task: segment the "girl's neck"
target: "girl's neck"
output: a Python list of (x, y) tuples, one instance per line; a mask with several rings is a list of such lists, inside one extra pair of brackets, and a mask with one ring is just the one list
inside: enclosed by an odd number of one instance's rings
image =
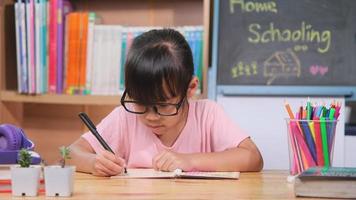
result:
[(188, 118), (189, 108), (189, 104), (187, 99), (182, 106), (182, 107), (181, 111), (183, 112), (181, 118), (182, 116), (182, 118), (176, 126), (175, 128), (163, 135), (159, 136), (159, 138), (162, 144), (168, 147), (169, 147), (173, 146), (183, 130), (186, 124)]

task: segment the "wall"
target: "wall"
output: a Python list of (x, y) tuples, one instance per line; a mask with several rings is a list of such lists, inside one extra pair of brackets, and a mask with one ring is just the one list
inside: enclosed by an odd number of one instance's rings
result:
[(345, 166), (348, 167), (356, 167), (356, 136), (345, 136), (345, 158), (344, 156), (345, 162)]

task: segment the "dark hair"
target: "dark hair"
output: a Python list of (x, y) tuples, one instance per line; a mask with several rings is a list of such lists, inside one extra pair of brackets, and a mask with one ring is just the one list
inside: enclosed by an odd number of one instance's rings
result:
[[(194, 71), (192, 52), (187, 42), (182, 34), (172, 29), (160, 29), (158, 30), (150, 30), (135, 38), (128, 53), (125, 65), (125, 85), (127, 94), (133, 99), (146, 104), (167, 100), (169, 95), (173, 97), (180, 96), (185, 96)], [(165, 94), (163, 87), (164, 83), (167, 88), (169, 94)]]

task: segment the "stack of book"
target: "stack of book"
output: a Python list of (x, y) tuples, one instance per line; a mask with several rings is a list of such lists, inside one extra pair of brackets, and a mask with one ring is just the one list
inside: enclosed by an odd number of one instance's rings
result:
[(306, 170), (297, 177), (295, 183), (295, 196), (317, 197), (338, 198), (356, 198), (356, 168), (327, 167), (313, 167)]

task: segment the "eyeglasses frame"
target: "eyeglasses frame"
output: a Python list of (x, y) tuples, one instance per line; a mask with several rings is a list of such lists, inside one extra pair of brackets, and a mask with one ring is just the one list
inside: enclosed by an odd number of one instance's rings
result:
[[(179, 102), (175, 104), (173, 103), (157, 103), (145, 105), (138, 101), (130, 100), (125, 100), (125, 98), (127, 94), (126, 90), (125, 90), (121, 98), (120, 102), (121, 104), (127, 112), (135, 114), (144, 114), (148, 112), (148, 107), (152, 107), (152, 108), (155, 112), (157, 114), (161, 116), (174, 116), (178, 114), (179, 110), (183, 103), (186, 98), (186, 96), (183, 96)], [(174, 106), (176, 107), (176, 112), (172, 114), (167, 115), (159, 113), (157, 108), (156, 106), (159, 105), (163, 106), (167, 105)], [(125, 105), (125, 103), (134, 103), (141, 104), (145, 106), (145, 111), (141, 112), (137, 112), (129, 110)]]

